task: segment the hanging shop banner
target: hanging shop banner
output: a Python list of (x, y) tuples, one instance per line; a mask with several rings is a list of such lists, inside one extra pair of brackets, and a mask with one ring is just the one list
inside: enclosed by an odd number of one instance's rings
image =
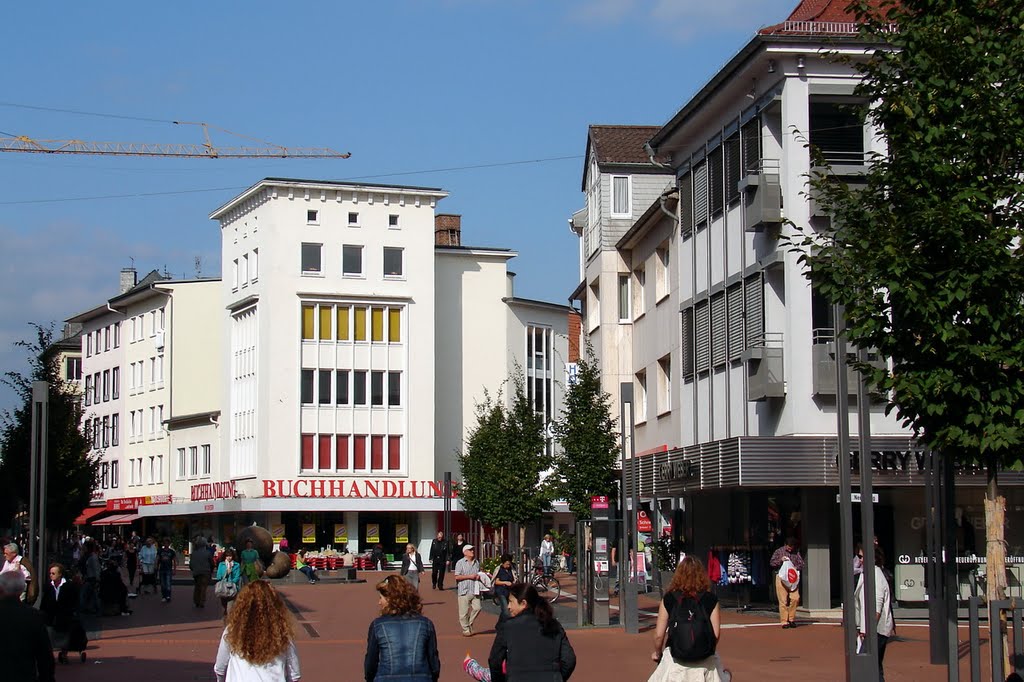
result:
[(316, 539), (315, 524), (309, 523), (304, 523), (302, 526), (302, 543), (315, 543)]
[(639, 510), (637, 514), (637, 532), (642, 533), (648, 533), (652, 532), (652, 524), (651, 520), (648, 516), (647, 512), (643, 510)]
[(366, 529), (366, 539), (367, 543), (371, 543), (375, 544), (380, 542), (379, 533), (379, 524), (367, 524)]
[(285, 524), (272, 524), (270, 528), (271, 535), (274, 542), (279, 543), (284, 538), (285, 532)]
[(152, 496), (146, 496), (123, 498), (115, 498), (106, 500), (106, 509), (109, 511), (136, 511), (140, 506), (167, 504), (171, 502), (171, 495), (154, 495)]
[(334, 524), (334, 542), (337, 544), (348, 544), (347, 524)]
[(408, 524), (396, 524), (396, 543), (401, 544), (407, 544), (409, 541), (409, 528)]

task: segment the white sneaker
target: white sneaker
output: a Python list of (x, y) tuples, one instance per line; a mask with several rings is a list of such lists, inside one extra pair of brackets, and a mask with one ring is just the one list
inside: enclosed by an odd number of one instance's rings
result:
[(128, 598), (137, 598), (138, 595), (137, 594), (133, 592), (129, 592), (127, 595)]

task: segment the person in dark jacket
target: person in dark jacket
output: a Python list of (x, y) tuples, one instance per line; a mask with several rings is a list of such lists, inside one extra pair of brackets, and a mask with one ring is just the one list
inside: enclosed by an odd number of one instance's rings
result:
[(450, 547), (443, 531), (438, 531), (434, 540), (432, 540), (429, 551), (428, 558), (432, 565), (431, 580), (433, 589), (438, 590), (444, 590), (444, 579), (450, 557)]
[(75, 584), (65, 579), (65, 569), (63, 565), (56, 563), (50, 566), (48, 580), (44, 583), (40, 610), (43, 614), (48, 627), (52, 646), (59, 648), (58, 662), (67, 663), (68, 641), (78, 605), (78, 590)]
[(43, 614), (19, 600), (26, 589), (26, 582), (21, 572), (9, 571), (0, 574), (0, 659), (3, 663), (4, 680), (31, 682), (55, 682), (55, 667), (50, 639), (46, 627)]
[(455, 566), (463, 557), (463, 550), (467, 543), (462, 533), (458, 533), (454, 542), (451, 547), (450, 560), (450, 569), (454, 571)]
[[(569, 679), (576, 666), (575, 654), (563, 628), (554, 617), (549, 603), (541, 598), (533, 586), (519, 581), (509, 588), (509, 617), (499, 628), (488, 659), (492, 682), (562, 682)], [(507, 672), (502, 671), (506, 662)]]
[(437, 682), (440, 676), (440, 662), (437, 646), (436, 632), (433, 623), (423, 615), (421, 598), (408, 581), (398, 576), (391, 575), (376, 585), (382, 614), (369, 625), (367, 649), (364, 661), (364, 677), (367, 682), (386, 680), (401, 680), (405, 682)]
[(128, 608), (127, 600), (128, 590), (124, 583), (118, 565), (112, 560), (108, 560), (107, 564), (101, 574), (99, 588), (99, 592), (104, 612), (114, 614), (129, 615), (133, 612)]

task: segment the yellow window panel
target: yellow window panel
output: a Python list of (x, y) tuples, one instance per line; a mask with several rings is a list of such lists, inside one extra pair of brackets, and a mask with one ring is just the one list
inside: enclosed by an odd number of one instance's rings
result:
[(315, 311), (314, 306), (302, 306), (302, 340), (311, 340), (315, 339), (314, 328)]
[(372, 335), (372, 342), (384, 342), (384, 308), (372, 308), (371, 313)]
[(350, 340), (349, 317), (350, 310), (348, 306), (337, 306), (337, 339), (340, 341), (345, 341)]
[(392, 343), (401, 343), (401, 308), (388, 308), (388, 319), (388, 340)]
[(332, 340), (332, 306), (320, 306), (320, 333), (319, 338), (322, 340)]
[(365, 307), (354, 307), (354, 341), (366, 341), (366, 313), (367, 311)]

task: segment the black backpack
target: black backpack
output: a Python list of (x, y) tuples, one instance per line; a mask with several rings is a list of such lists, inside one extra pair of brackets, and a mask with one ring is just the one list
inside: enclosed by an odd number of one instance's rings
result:
[(677, 602), (670, 619), (668, 640), (671, 654), (674, 660), (685, 662), (692, 662), (704, 660), (715, 653), (716, 645), (714, 632), (709, 615), (701, 604), (699, 599), (685, 597), (680, 593), (677, 597)]

